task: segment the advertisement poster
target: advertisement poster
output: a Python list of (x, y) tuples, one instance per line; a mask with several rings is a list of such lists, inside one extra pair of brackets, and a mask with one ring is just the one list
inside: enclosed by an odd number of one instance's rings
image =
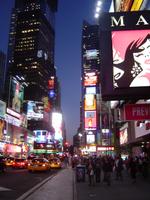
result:
[(24, 87), (18, 82), (13, 78), (11, 80), (11, 86), (12, 102), (12, 106), (11, 106), (14, 111), (15, 109), (15, 111), (20, 113), (23, 102), (24, 96)]
[(85, 110), (96, 110), (96, 99), (95, 95), (91, 94), (86, 94), (85, 97)]
[(85, 129), (88, 130), (95, 130), (96, 128), (96, 111), (85, 111)]
[(32, 101), (28, 101), (27, 104), (27, 119), (29, 120), (33, 119), (34, 120), (39, 120), (43, 119), (44, 113), (44, 106), (43, 102)]
[(150, 31), (149, 29), (147, 30), (136, 30), (116, 31), (112, 31), (112, 36), (113, 58), (113, 70), (114, 84), (114, 88), (119, 87), (145, 87), (150, 86)]
[(100, 33), (100, 40), (101, 62), (101, 75), (100, 73), (102, 99), (106, 101), (109, 100), (137, 99), (149, 99), (150, 87), (150, 25), (149, 20), (150, 16), (150, 12), (145, 10), (146, 11), (128, 12), (103, 13), (99, 19)]

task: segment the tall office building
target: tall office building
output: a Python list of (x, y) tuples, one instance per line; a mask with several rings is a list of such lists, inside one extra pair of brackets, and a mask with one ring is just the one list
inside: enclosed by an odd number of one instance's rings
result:
[[(9, 37), (8, 52), (7, 61), (7, 76), (6, 87), (8, 92), (5, 96), (9, 107), (19, 112), (23, 110), (28, 112), (28, 109), (33, 110), (31, 115), (35, 114), (37, 116), (28, 116), (28, 127), (30, 130), (34, 130), (38, 128), (50, 130), (50, 123), (47, 114), (43, 116), (40, 112), (50, 113), (50, 112), (54, 106), (59, 107), (60, 103), (58, 99), (60, 91), (58, 87), (58, 79), (56, 75), (56, 70), (54, 66), (54, 55), (55, 33), (55, 14), (57, 11), (57, 0), (16, 0), (15, 5), (12, 11), (10, 28)], [(20, 89), (22, 92), (22, 100), (21, 104), (26, 101), (26, 105), (16, 110), (15, 105), (13, 105), (13, 100), (17, 94), (20, 99)], [(13, 83), (13, 91), (11, 91), (12, 85)], [(35, 106), (38, 111), (34, 111)], [(42, 101), (44, 104), (44, 109), (43, 106)]]
[(82, 116), (81, 118), (82, 122), (81, 121), (82, 127), (81, 126), (82, 131), (82, 135), (86, 138), (83, 141), (88, 145), (97, 143), (97, 136), (99, 132), (99, 107), (97, 103), (99, 102), (100, 92), (99, 82), (100, 66), (99, 42), (99, 29), (98, 25), (92, 25), (85, 21), (83, 22), (82, 35), (82, 61), (81, 76), (82, 76), (81, 80), (82, 89), (81, 112), (80, 112)]
[(8, 63), (8, 70), (7, 79), (10, 78), (10, 75), (17, 78), (21, 82), (25, 82), (24, 95), (24, 100), (32, 100), (41, 101), (43, 97), (48, 96), (49, 89), (48, 86), (48, 82), (51, 77), (56, 77), (56, 72), (54, 66), (54, 52), (55, 30), (54, 25), (55, 17), (55, 13), (57, 10), (57, 0), (36, 0), (38, 1), (30, 0), (21, 0), (23, 1), (15, 0), (15, 7), (12, 12), (11, 22), (10, 29), (9, 37), (8, 56), (7, 65)]
[(5, 66), (6, 56), (1, 50), (0, 52), (0, 84), (1, 82), (0, 87), (0, 99), (2, 99), (4, 90), (4, 82), (5, 80), (4, 79), (5, 75), (4, 77), (5, 71)]

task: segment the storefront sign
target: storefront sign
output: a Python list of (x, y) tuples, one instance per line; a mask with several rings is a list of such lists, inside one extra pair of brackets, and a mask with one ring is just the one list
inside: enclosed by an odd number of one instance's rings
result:
[(124, 120), (143, 120), (150, 119), (150, 104), (126, 104), (124, 107)]
[(13, 110), (8, 108), (7, 109), (7, 113), (19, 119), (20, 119), (20, 117), (21, 115)]
[(20, 127), (21, 124), (21, 120), (18, 119), (10, 115), (6, 114), (5, 118), (6, 122), (15, 126)]

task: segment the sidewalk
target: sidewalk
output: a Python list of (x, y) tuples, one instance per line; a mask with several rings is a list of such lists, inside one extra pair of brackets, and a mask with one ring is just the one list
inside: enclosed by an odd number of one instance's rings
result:
[(73, 168), (65, 168), (67, 169), (62, 169), (62, 170), (52, 177), (48, 179), (48, 181), (41, 186), (37, 186), (26, 193), (16, 200), (19, 200), (58, 200), (75, 200), (74, 197), (74, 175), (74, 171), (71, 169)]
[(132, 182), (128, 174), (126, 172), (124, 175), (124, 179), (123, 181), (119, 181), (115, 180), (115, 177), (113, 173), (111, 186), (109, 186), (101, 180), (101, 183), (96, 183), (95, 186), (89, 186), (88, 182), (88, 178), (86, 174), (86, 181), (84, 182), (76, 182), (77, 198), (77, 200), (100, 200), (98, 199), (107, 200), (150, 200), (150, 180), (143, 180), (143, 178), (139, 176), (137, 177), (137, 181), (134, 185)]

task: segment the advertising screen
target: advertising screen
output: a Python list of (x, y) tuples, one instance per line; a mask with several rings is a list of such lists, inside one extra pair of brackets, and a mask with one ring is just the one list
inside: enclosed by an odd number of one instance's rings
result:
[(86, 73), (84, 77), (84, 86), (92, 86), (97, 84), (97, 77), (95, 73)]
[(47, 136), (48, 132), (45, 130), (36, 130), (34, 131), (35, 137), (35, 142), (38, 143), (46, 143), (47, 141)]
[(128, 139), (127, 128), (122, 130), (121, 130), (119, 134), (120, 136), (120, 143), (121, 145), (127, 143)]
[(85, 111), (85, 129), (88, 130), (95, 130), (96, 128), (96, 111)]
[(88, 135), (87, 133), (86, 138), (87, 145), (88, 144), (94, 144), (95, 142), (95, 135), (93, 134)]
[(94, 49), (90, 50), (86, 50), (86, 59), (89, 60), (93, 59), (97, 59), (97, 58), (99, 54), (98, 50)]
[(95, 95), (91, 94), (86, 94), (85, 97), (85, 110), (96, 110), (96, 99)]
[(48, 82), (48, 89), (54, 89), (54, 79), (49, 79)]
[(44, 105), (43, 102), (32, 101), (28, 101), (27, 104), (27, 119), (30, 120), (42, 120), (43, 118), (44, 109)]
[(12, 78), (11, 81), (11, 89), (10, 93), (11, 97), (9, 98), (11, 98), (11, 102), (9, 102), (13, 110), (14, 110), (20, 113), (23, 102), (24, 96), (24, 88), (18, 81), (17, 82), (15, 78)]
[(96, 87), (86, 87), (86, 94), (96, 94)]
[(52, 125), (55, 130), (55, 137), (54, 135), (55, 139), (59, 140), (62, 139), (62, 114), (60, 113), (52, 113)]
[(149, 57), (150, 39), (150, 24), (148, 20), (150, 16), (150, 12), (146, 11), (140, 11), (136, 12), (125, 12), (107, 13), (103, 13), (100, 18), (100, 28), (101, 30), (100, 35), (101, 63), (101, 68), (102, 100), (111, 100), (136, 99), (145, 99), (149, 98), (150, 86), (150, 61)]

